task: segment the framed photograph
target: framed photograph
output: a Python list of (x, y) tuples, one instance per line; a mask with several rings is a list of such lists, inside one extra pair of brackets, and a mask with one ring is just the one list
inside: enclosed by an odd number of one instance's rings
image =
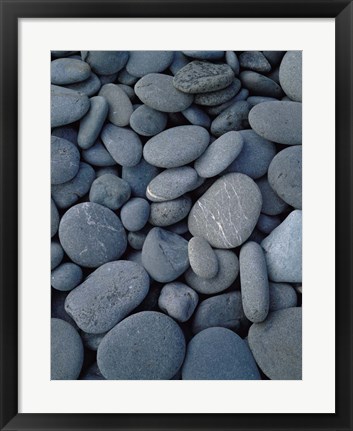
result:
[(1, 302), (1, 430), (133, 429), (138, 430), (271, 430), (352, 430), (352, 209), (352, 96), (353, 4), (348, 1), (279, 2), (125, 1), (0, 1), (1, 25)]

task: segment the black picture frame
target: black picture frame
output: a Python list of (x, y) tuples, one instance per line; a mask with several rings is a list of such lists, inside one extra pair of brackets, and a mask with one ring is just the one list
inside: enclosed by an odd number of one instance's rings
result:
[[(352, 364), (352, 313), (352, 180), (353, 154), (352, 150), (353, 86), (353, 6), (351, 2), (343, 0), (252, 1), (222, 0), (199, 1), (195, 0), (98, 1), (0, 0), (1, 26), (1, 84), (0, 207), (0, 235), (1, 241), (0, 258), (1, 294), (1, 340), (0, 424), (1, 430), (148, 430), (298, 430), (353, 430), (352, 409)], [(17, 125), (17, 62), (18, 48), (17, 19), (22, 18), (59, 18), (64, 17), (82, 18), (105, 17), (170, 17), (211, 18), (215, 17), (308, 18), (334, 18), (336, 25), (336, 349), (336, 414), (120, 414), (19, 414), (17, 406), (18, 396), (18, 384), (17, 365), (18, 360), (17, 337), (18, 326), (17, 293), (18, 236)], [(325, 321), (321, 328), (325, 331)]]

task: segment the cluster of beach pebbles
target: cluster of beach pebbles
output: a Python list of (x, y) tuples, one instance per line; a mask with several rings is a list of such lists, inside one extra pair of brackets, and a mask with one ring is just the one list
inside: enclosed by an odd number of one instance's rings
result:
[(127, 380), (200, 380), (301, 379), (302, 373), (302, 102), (302, 53), (298, 51), (52, 51), (51, 72), (51, 259), (52, 314), (51, 327), (51, 379), (90, 380), (118, 379)]

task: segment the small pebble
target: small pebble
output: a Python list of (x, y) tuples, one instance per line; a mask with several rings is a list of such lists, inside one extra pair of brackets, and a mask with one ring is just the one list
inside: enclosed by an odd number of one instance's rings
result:
[(288, 209), (287, 203), (282, 200), (274, 190), (271, 186), (266, 177), (263, 177), (256, 181), (256, 183), (261, 191), (262, 199), (262, 207), (261, 212), (267, 215), (272, 216), (278, 215), (282, 213)]
[(207, 106), (216, 106), (226, 102), (233, 98), (239, 91), (241, 87), (241, 83), (236, 77), (233, 82), (228, 86), (224, 89), (211, 92), (203, 93), (195, 95), (194, 103), (198, 105)]
[(273, 97), (277, 99), (283, 95), (283, 92), (281, 88), (276, 82), (269, 78), (259, 73), (252, 71), (242, 71), (239, 76), (242, 83), (242, 86), (248, 89), (252, 95), (256, 95), (263, 96)]
[(230, 131), (237, 131), (242, 130), (248, 128), (248, 116), (251, 108), (250, 104), (246, 101), (237, 101), (231, 105), (219, 114), (213, 121), (211, 125), (211, 132), (214, 136), (218, 137)]
[(51, 270), (54, 270), (61, 262), (64, 256), (64, 252), (59, 242), (55, 241), (51, 241)]
[(169, 226), (173, 225), (184, 219), (189, 213), (192, 206), (192, 201), (189, 195), (184, 195), (180, 197), (169, 201), (161, 202), (152, 202), (150, 206), (150, 211), (149, 222), (154, 226), (158, 226), (162, 227)]
[(118, 72), (123, 69), (127, 62), (129, 57), (128, 51), (81, 51), (81, 56), (84, 61), (89, 64), (92, 70), (96, 73), (102, 75), (110, 75)]
[(80, 154), (76, 146), (69, 141), (52, 135), (51, 140), (51, 184), (55, 185), (64, 183), (70, 180), (75, 177), (78, 172), (80, 163)]
[(108, 104), (105, 98), (100, 96), (90, 98), (90, 108), (87, 114), (81, 119), (80, 124), (78, 136), (78, 145), (83, 149), (87, 149), (93, 146), (100, 133), (108, 113)]
[(51, 83), (57, 85), (64, 85), (71, 84), (84, 81), (90, 77), (91, 71), (90, 66), (86, 63), (80, 60), (73, 59), (67, 58), (61, 58), (55, 60), (51, 62)]
[(271, 65), (267, 59), (261, 51), (245, 51), (240, 54), (239, 59), (240, 66), (245, 69), (248, 69), (256, 72), (263, 73), (267, 73), (271, 71)]
[(269, 283), (270, 293), (270, 300), (269, 311), (275, 311), (288, 308), (295, 307), (297, 306), (297, 295), (295, 290), (290, 284), (282, 283)]
[(180, 322), (185, 322), (189, 320), (193, 313), (198, 303), (198, 296), (196, 292), (185, 284), (177, 282), (166, 284), (162, 289), (158, 301), (158, 305), (161, 310), (165, 312), (171, 317)]
[(82, 280), (83, 275), (82, 270), (79, 266), (70, 262), (62, 264), (53, 270), (51, 274), (51, 286), (56, 289), (62, 291), (69, 291), (76, 287)]
[(190, 107), (183, 111), (182, 112), (182, 113), (187, 120), (193, 125), (199, 126), (203, 127), (207, 129), (209, 128), (211, 124), (211, 120), (210, 118), (202, 109), (195, 105), (191, 105)]
[(93, 181), (90, 191), (89, 196), (89, 200), (94, 203), (102, 205), (112, 210), (116, 210), (123, 206), (129, 199), (131, 194), (131, 190), (129, 184), (124, 180), (115, 175), (107, 174), (101, 176)]
[(133, 130), (137, 133), (142, 136), (148, 136), (148, 137), (156, 135), (164, 130), (166, 126), (167, 122), (167, 116), (164, 112), (160, 112), (146, 105), (141, 105), (133, 112), (130, 118), (130, 125)]
[(240, 71), (240, 66), (238, 58), (235, 52), (233, 51), (226, 51), (225, 57), (226, 61), (226, 62), (231, 68), (236, 76), (238, 76)]
[(133, 110), (131, 102), (125, 91), (121, 89), (118, 85), (110, 83), (111, 84), (106, 84), (99, 90), (99, 95), (105, 98), (108, 104), (109, 109), (108, 114), (108, 118), (111, 123), (116, 126), (123, 127), (129, 125), (130, 117), (133, 112)]
[(211, 279), (217, 275), (219, 268), (218, 259), (216, 253), (205, 239), (201, 237), (194, 237), (189, 240), (188, 246), (188, 251), (190, 266), (194, 273), (199, 277), (206, 279)]
[(149, 218), (150, 212), (150, 206), (147, 200), (137, 197), (129, 200), (122, 208), (120, 213), (121, 221), (125, 228), (129, 231), (138, 231), (142, 229), (146, 224)]

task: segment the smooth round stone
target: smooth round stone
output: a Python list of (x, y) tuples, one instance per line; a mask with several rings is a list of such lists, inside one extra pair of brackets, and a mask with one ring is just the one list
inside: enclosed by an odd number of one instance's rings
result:
[(159, 282), (166, 283), (174, 280), (184, 273), (189, 266), (188, 251), (188, 242), (182, 237), (176, 234), (161, 228), (157, 227), (151, 229), (144, 242), (142, 250), (142, 259), (143, 265), (152, 278)]
[(205, 93), (223, 89), (230, 85), (234, 79), (234, 73), (230, 67), (226, 64), (218, 64), (201, 61), (192, 61), (177, 72), (173, 81), (175, 87), (182, 92), (192, 94)]
[(185, 195), (180, 197), (173, 200), (162, 202), (152, 202), (150, 206), (150, 211), (149, 222), (154, 226), (159, 226), (161, 227), (170, 226), (184, 219), (189, 213), (191, 209), (192, 205), (192, 201), (189, 195)]
[(194, 167), (200, 177), (207, 178), (213, 177), (224, 171), (236, 158), (240, 153), (243, 147), (243, 143), (244, 141), (240, 133), (236, 131), (231, 131), (222, 135), (211, 144), (208, 147), (205, 151), (194, 163)]
[(245, 317), (242, 305), (241, 294), (238, 290), (235, 292), (231, 292), (210, 297), (200, 303), (194, 315), (192, 330), (194, 334), (196, 334), (208, 328), (215, 327), (223, 327), (236, 331), (240, 329), (245, 318)]
[(235, 52), (233, 51), (226, 51), (225, 56), (226, 63), (230, 66), (233, 71), (235, 75), (239, 75), (240, 70), (240, 66), (238, 58)]
[(249, 122), (253, 130), (258, 134), (268, 140), (278, 143), (288, 145), (297, 145), (302, 143), (302, 106), (299, 102), (277, 101), (275, 102), (267, 102), (259, 104), (252, 108), (249, 114)]
[(289, 98), (295, 101), (302, 102), (302, 51), (287, 51), (282, 60), (280, 65), (279, 72), (279, 77), (281, 86), (284, 91)]
[(193, 272), (199, 277), (206, 279), (210, 279), (216, 276), (218, 272), (219, 267), (217, 255), (216, 253), (205, 239), (200, 237), (194, 237), (189, 240), (188, 246), (188, 251), (190, 266)]
[(186, 57), (182, 52), (178, 51), (177, 51), (175, 52), (174, 53), (174, 57), (172, 62), (169, 67), (169, 68), (173, 75), (175, 75), (179, 70), (185, 66), (191, 61), (190, 58)]
[(75, 321), (79, 328), (86, 332), (94, 334), (100, 334), (109, 330), (128, 315), (140, 304), (147, 294), (149, 289), (149, 276), (142, 266), (134, 262), (121, 260), (113, 262), (109, 262), (101, 266), (95, 271), (80, 285), (68, 294), (65, 303), (65, 310)]
[(145, 158), (141, 158), (141, 161), (136, 165), (131, 167), (123, 166), (122, 173), (122, 178), (129, 183), (133, 197), (134, 196), (146, 198), (146, 191), (147, 187), (151, 180), (159, 174), (160, 170), (156, 167), (150, 164), (143, 159)]
[(92, 334), (81, 331), (81, 338), (85, 347), (93, 351), (97, 351), (99, 345), (102, 340), (106, 334), (107, 333), (97, 334)]
[(148, 140), (143, 149), (143, 156), (147, 162), (155, 166), (163, 168), (170, 168), (179, 167), (190, 163), (199, 157), (205, 150), (209, 143), (210, 136), (207, 130), (203, 127), (191, 125), (174, 127), (164, 131)]
[(297, 307), (271, 312), (265, 322), (253, 324), (250, 328), (248, 336), (248, 343), (258, 365), (267, 377), (273, 380), (302, 380), (302, 309)]
[(214, 106), (219, 105), (228, 101), (234, 97), (239, 91), (241, 86), (241, 83), (236, 77), (233, 82), (227, 87), (223, 89), (211, 92), (203, 93), (195, 95), (194, 103), (199, 105), (206, 106)]
[(278, 101), (278, 99), (271, 97), (253, 96), (251, 96), (247, 98), (247, 102), (250, 103), (251, 107), (261, 103), (274, 101)]
[(69, 124), (81, 119), (87, 112), (90, 106), (90, 101), (86, 94), (62, 87), (51, 85), (51, 128)]
[(261, 212), (267, 215), (272, 216), (278, 215), (284, 212), (288, 207), (288, 206), (277, 194), (273, 189), (269, 183), (267, 177), (263, 177), (256, 181), (256, 182), (261, 192), (262, 198), (262, 207)]
[(292, 146), (283, 150), (276, 155), (269, 166), (268, 175), (268, 180), (271, 187), (283, 201), (297, 209), (302, 209), (302, 146)]
[(195, 105), (191, 105), (190, 107), (183, 111), (182, 112), (183, 116), (193, 125), (200, 126), (205, 128), (209, 128), (211, 124), (211, 120), (210, 118), (202, 109)]
[(276, 82), (269, 78), (263, 75), (253, 71), (242, 71), (239, 76), (242, 83), (242, 86), (248, 89), (252, 95), (264, 96), (273, 97), (278, 99), (284, 94), (281, 88)]
[(88, 149), (81, 152), (83, 159), (88, 163), (95, 166), (104, 167), (108, 167), (116, 165), (116, 161), (115, 161), (102, 143), (100, 139), (98, 139), (93, 146)]
[(109, 109), (108, 112), (108, 118), (111, 123), (116, 126), (123, 127), (129, 125), (130, 117), (133, 112), (132, 104), (127, 94), (119, 86), (115, 84), (109, 83), (102, 86), (99, 92), (99, 96), (101, 96), (105, 98), (108, 104)]
[(129, 184), (124, 180), (120, 178), (115, 175), (110, 174), (106, 174), (101, 176), (93, 181), (90, 191), (89, 196), (89, 200), (96, 203), (113, 210), (119, 209), (123, 204), (129, 200), (131, 194), (131, 190)]
[(194, 51), (182, 51), (183, 54), (190, 57), (203, 60), (217, 60), (221, 59), (224, 55), (224, 51), (201, 51), (198, 50)]
[(52, 197), (56, 204), (58, 208), (62, 209), (67, 208), (73, 205), (81, 198), (88, 193), (92, 183), (95, 178), (95, 172), (93, 168), (89, 165), (85, 163), (80, 163), (79, 171), (75, 177), (71, 180), (65, 183), (57, 185), (52, 185), (51, 189), (51, 193)]
[(260, 178), (267, 173), (269, 165), (276, 153), (276, 149), (275, 144), (259, 136), (252, 130), (243, 130), (239, 132), (243, 139), (243, 146), (241, 152), (225, 171), (225, 173), (235, 172), (244, 174), (254, 179)]
[(57, 233), (59, 225), (60, 218), (59, 215), (58, 210), (52, 198), (51, 201), (51, 237), (52, 237)]
[(75, 145), (77, 146), (77, 142), (78, 132), (76, 128), (72, 126), (63, 126), (52, 129), (51, 136), (55, 136), (69, 141)]
[(127, 62), (129, 57), (129, 51), (81, 51), (81, 56), (84, 61), (89, 64), (92, 70), (96, 73), (100, 75), (110, 75), (118, 72), (123, 69)]
[(298, 210), (294, 210), (288, 215), (286, 219), (263, 240), (261, 244), (264, 250), (267, 264), (268, 274), (270, 280), (275, 282), (302, 283), (302, 211)]
[(64, 252), (59, 242), (55, 241), (52, 241), (51, 244), (51, 270), (55, 269), (61, 262), (64, 256)]
[(196, 171), (192, 168), (188, 166), (183, 166), (183, 167), (167, 169), (162, 172), (153, 179), (149, 184), (147, 188), (146, 195), (148, 199), (154, 202), (160, 202), (173, 200), (194, 189), (198, 182), (198, 176)]
[(68, 262), (69, 263), (64, 263), (52, 271), (51, 276), (51, 286), (55, 289), (62, 291), (69, 291), (76, 287), (82, 280), (83, 275), (82, 270), (78, 265)]
[(250, 70), (261, 73), (267, 73), (271, 71), (271, 65), (267, 59), (261, 51), (243, 51), (239, 57), (239, 61), (241, 68)]
[(212, 116), (217, 116), (223, 112), (226, 109), (231, 106), (236, 102), (241, 101), (246, 101), (249, 95), (249, 91), (246, 89), (242, 88), (236, 96), (235, 96), (230, 100), (220, 105), (215, 106), (211, 107), (206, 107), (205, 109), (208, 114)]
[(122, 207), (120, 215), (122, 223), (128, 231), (138, 231), (142, 229), (148, 221), (150, 213), (150, 206), (148, 202), (144, 199), (140, 198), (132, 198)]
[(250, 241), (243, 245), (240, 251), (239, 264), (240, 262), (240, 274), (242, 303), (246, 317), (252, 322), (261, 322), (265, 320), (269, 310), (269, 287), (266, 262), (263, 251), (260, 245), (255, 242)]
[(161, 313), (150, 311), (145, 311), (130, 316), (121, 322), (106, 335), (99, 346), (97, 354), (97, 360), (100, 371), (106, 379), (115, 380), (169, 380), (174, 376), (181, 366), (185, 355), (185, 341), (183, 333), (176, 322), (169, 317)]
[(190, 212), (188, 222), (190, 233), (194, 236), (200, 236), (206, 239), (213, 247), (226, 249), (237, 247), (243, 243), (248, 239), (256, 224), (261, 211), (262, 201), (260, 190), (253, 180), (244, 174), (232, 173), (223, 176), (214, 183), (194, 205)]
[(270, 300), (269, 309), (271, 311), (275, 311), (288, 308), (295, 307), (297, 306), (297, 295), (295, 290), (290, 284), (282, 283), (269, 283)]
[(273, 231), (274, 229), (280, 225), (282, 221), (280, 217), (276, 216), (271, 216), (264, 214), (261, 213), (258, 220), (256, 227), (258, 230), (267, 235)]
[(165, 112), (170, 112), (170, 113), (183, 111), (191, 105), (193, 101), (193, 96), (182, 92), (173, 86), (173, 76), (155, 73), (150, 74), (146, 75), (136, 83), (134, 89), (137, 96), (144, 104), (158, 111)]
[(126, 68), (123, 68), (118, 74), (117, 78), (117, 82), (121, 83), (119, 84), (130, 85), (128, 86), (133, 85), (138, 81), (138, 78), (129, 74), (126, 70)]
[(173, 61), (174, 53), (173, 51), (130, 51), (129, 59), (126, 65), (126, 69), (128, 73), (134, 76), (138, 77), (142, 77), (148, 74), (162, 72), (167, 69), (172, 62)]
[(51, 62), (51, 83), (57, 85), (62, 85), (71, 84), (84, 81), (90, 77), (91, 71), (90, 66), (86, 63), (80, 60), (68, 58), (61, 58), (55, 60)]
[(81, 119), (80, 124), (78, 136), (78, 145), (83, 149), (88, 149), (94, 144), (100, 133), (108, 113), (109, 108), (107, 102), (105, 98), (100, 96), (90, 98), (90, 108), (87, 114)]
[(70, 324), (65, 321), (60, 319), (52, 318), (51, 321), (51, 372), (51, 380), (76, 380), (80, 373), (83, 364), (84, 352), (82, 341), (77, 331)]
[(59, 138), (55, 136), (51, 136), (51, 184), (61, 184), (66, 182), (70, 180), (75, 177), (79, 169), (80, 159), (80, 154), (76, 146), (72, 143), (62, 138)]
[(141, 105), (133, 112), (130, 118), (130, 125), (133, 130), (140, 135), (145, 136), (153, 136), (161, 132), (165, 129), (167, 122), (168, 117), (164, 112), (160, 112), (146, 105)]
[(236, 279), (239, 273), (239, 262), (237, 256), (232, 251), (226, 250), (214, 250), (218, 261), (218, 271), (215, 277), (207, 279), (199, 276), (190, 268), (185, 274), (185, 281), (193, 289), (202, 294), (215, 294), (223, 291), (230, 287)]
[(89, 78), (84, 81), (68, 85), (65, 85), (66, 88), (86, 94), (89, 97), (93, 96), (97, 94), (101, 87), (101, 82), (97, 75), (91, 72)]
[(251, 108), (250, 104), (246, 101), (238, 101), (233, 104), (220, 113), (213, 121), (211, 125), (211, 132), (214, 136), (218, 137), (230, 131), (238, 131), (244, 129), (248, 127), (248, 116)]
[(95, 268), (105, 263), (119, 258), (125, 251), (127, 244), (127, 240), (125, 231), (118, 217), (110, 209), (92, 202), (86, 202), (71, 207), (64, 215), (61, 220), (59, 228), (59, 236), (62, 247), (71, 260), (81, 266), (86, 267)]
[(272, 66), (274, 67), (279, 65), (285, 53), (285, 51), (262, 51), (262, 52)]
[(142, 144), (138, 135), (132, 130), (116, 126), (112, 124), (106, 124), (103, 128), (101, 135), (101, 138), (108, 151), (116, 162), (122, 166), (127, 167), (135, 166), (140, 162), (142, 154)]
[(186, 355), (182, 369), (182, 380), (255, 380), (260, 379), (260, 375), (251, 352), (246, 342), (231, 330), (219, 327), (214, 327), (203, 330), (192, 338), (187, 347)]
[(161, 310), (165, 312), (171, 317), (180, 322), (185, 322), (189, 320), (193, 313), (198, 303), (198, 296), (196, 292), (188, 286), (179, 282), (166, 284), (162, 289), (158, 301), (158, 305)]

